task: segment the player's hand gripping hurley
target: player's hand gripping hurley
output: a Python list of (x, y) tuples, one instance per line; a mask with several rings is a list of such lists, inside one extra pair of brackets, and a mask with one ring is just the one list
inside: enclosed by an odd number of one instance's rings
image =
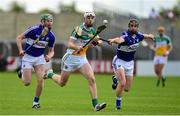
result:
[[(96, 33), (93, 35), (92, 39), (89, 40), (82, 48), (82, 49), (86, 47), (90, 42), (92, 42), (95, 37), (106, 28), (106, 25), (102, 25), (98, 27)], [(81, 51), (79, 49), (78, 51), (74, 51), (73, 54), (80, 54)], [(77, 34), (79, 34), (78, 32)], [(82, 33), (81, 32), (81, 34), (82, 34)]]

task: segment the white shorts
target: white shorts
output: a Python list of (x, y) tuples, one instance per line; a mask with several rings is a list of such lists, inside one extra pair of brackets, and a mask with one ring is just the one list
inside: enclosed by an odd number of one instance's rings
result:
[(166, 64), (167, 62), (167, 58), (169, 57), (159, 56), (155, 56), (154, 58), (154, 62), (153, 60), (154, 64)]
[(77, 56), (67, 53), (63, 56), (61, 64), (61, 70), (70, 72), (75, 70), (81, 67), (88, 62), (86, 56)]
[(134, 66), (134, 61), (130, 61), (128, 62), (120, 59), (116, 56), (114, 56), (112, 63), (113, 69), (114, 71), (118, 69), (123, 69), (125, 73), (126, 76), (133, 76)]
[(37, 65), (46, 64), (46, 62), (44, 56), (45, 55), (42, 55), (38, 57), (34, 57), (27, 54), (25, 54), (22, 59), (21, 68), (24, 69), (32, 69), (33, 67)]

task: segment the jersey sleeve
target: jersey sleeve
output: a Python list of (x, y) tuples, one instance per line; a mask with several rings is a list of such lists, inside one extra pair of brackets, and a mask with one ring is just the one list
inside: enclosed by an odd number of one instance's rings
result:
[(36, 26), (32, 26), (34, 27), (30, 27), (23, 33), (25, 37), (26, 38), (30, 38), (34, 35), (35, 31), (34, 31), (36, 28)]
[(172, 44), (171, 38), (169, 37), (167, 37), (167, 44), (170, 45)]
[(144, 38), (144, 35), (140, 32), (136, 33), (138, 34), (138, 37), (141, 42)]
[(126, 33), (125, 31), (121, 33), (123, 34), (119, 37), (123, 38), (125, 43), (127, 43), (128, 39), (127, 41), (128, 38), (126, 37), (128, 36), (127, 31)]
[(78, 36), (77, 31), (76, 33), (76, 28), (82, 28), (77, 26), (76, 26), (71, 33), (70, 38), (76, 40), (77, 40)]

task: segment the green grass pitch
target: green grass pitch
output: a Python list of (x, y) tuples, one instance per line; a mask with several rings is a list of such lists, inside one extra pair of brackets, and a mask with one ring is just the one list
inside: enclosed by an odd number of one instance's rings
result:
[(105, 101), (107, 104), (107, 108), (99, 112), (94, 112), (92, 107), (91, 100), (89, 93), (87, 82), (80, 74), (72, 74), (67, 85), (63, 88), (57, 85), (51, 80), (45, 80), (45, 84), (44, 89), (42, 95), (40, 99), (41, 108), (36, 110), (31, 108), (34, 95), (36, 80), (35, 82), (35, 77), (33, 74), (33, 79), (31, 85), (28, 87), (23, 86), (22, 82), (18, 79), (15, 73), (0, 72), (0, 115), (53, 115), (144, 115), (169, 115), (176, 114), (180, 115), (180, 78), (174, 77), (168, 77), (167, 80), (166, 87), (156, 87), (156, 81), (155, 77), (151, 78), (134, 77), (133, 84), (131, 89), (129, 93), (124, 93), (123, 97), (122, 106), (122, 110), (115, 110), (115, 92), (111, 88), (111, 75), (96, 75), (96, 78), (98, 90), (99, 102)]

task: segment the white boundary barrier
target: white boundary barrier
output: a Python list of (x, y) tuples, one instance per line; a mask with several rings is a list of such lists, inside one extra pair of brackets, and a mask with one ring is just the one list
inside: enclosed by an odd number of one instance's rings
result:
[[(155, 76), (154, 69), (153, 61), (144, 61), (138, 60), (136, 63), (136, 74), (139, 76), (147, 76), (147, 75), (151, 76)], [(168, 61), (166, 65), (165, 66), (163, 73), (163, 75), (168, 76), (179, 76), (180, 78), (180, 61)]]
[[(139, 60), (137, 60), (136, 63), (135, 67), (136, 75), (141, 76), (155, 76), (154, 69), (153, 61)], [(113, 73), (112, 65), (112, 61), (108, 60), (90, 60), (89, 62), (93, 69), (95, 73)], [(168, 61), (163, 72), (163, 75), (168, 76), (179, 76), (180, 78), (180, 61)], [(16, 70), (19, 64), (20, 58), (16, 57), (9, 57), (8, 60), (8, 62), (12, 62), (7, 65), (7, 69), (8, 71), (12, 71)], [(48, 69), (52, 67), (52, 62), (49, 62), (46, 66)], [(55, 64), (60, 64), (60, 59), (58, 59), (58, 63)]]

